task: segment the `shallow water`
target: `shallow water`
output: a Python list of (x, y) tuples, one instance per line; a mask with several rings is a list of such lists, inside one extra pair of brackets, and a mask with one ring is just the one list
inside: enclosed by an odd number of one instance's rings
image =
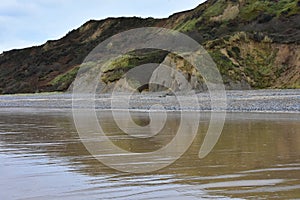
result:
[[(24, 110), (20, 109), (14, 112), (8, 110), (0, 112), (0, 199), (198, 199), (202, 198), (215, 199), (291, 199), (300, 198), (300, 114), (285, 114), (229, 113), (221, 136), (218, 142), (210, 154), (202, 159), (198, 159), (198, 153), (207, 129), (209, 114), (203, 114), (198, 134), (193, 144), (183, 156), (174, 163), (167, 167), (158, 171), (142, 174), (130, 174), (116, 171), (102, 164), (87, 151), (77, 134), (70, 111), (59, 110), (61, 111)], [(168, 113), (168, 120), (162, 132), (150, 139), (134, 139), (123, 134), (116, 126), (109, 112), (100, 112), (102, 127), (120, 147), (135, 152), (147, 152), (156, 150), (169, 143), (176, 133), (181, 116), (177, 113)], [(146, 113), (132, 113), (134, 120), (141, 125), (146, 125), (149, 121)]]

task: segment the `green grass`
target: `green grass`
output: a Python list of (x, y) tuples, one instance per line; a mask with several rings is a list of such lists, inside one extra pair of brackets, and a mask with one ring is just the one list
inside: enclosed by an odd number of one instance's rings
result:
[(218, 1), (212, 5), (207, 9), (205, 11), (203, 16), (208, 17), (212, 17), (216, 16), (221, 15), (227, 6), (227, 4), (225, 0), (220, 0)]
[(106, 83), (115, 81), (120, 79), (126, 72), (135, 67), (143, 64), (150, 63), (161, 63), (165, 57), (165, 53), (164, 53), (160, 50), (151, 50), (153, 51), (143, 52), (129, 52), (128, 54), (120, 56), (111, 62), (101, 68), (101, 80)]
[(123, 55), (114, 60), (105, 66), (102, 67), (101, 70), (103, 73), (119, 69), (130, 68), (134, 67), (135, 60), (139, 58), (129, 55)]
[(79, 69), (79, 66), (75, 67), (66, 72), (66, 73), (59, 75), (53, 79), (50, 83), (51, 85), (56, 86), (66, 87), (70, 84), (72, 83), (72, 82), (75, 78)]
[(190, 20), (189, 20), (182, 24), (177, 27), (176, 26), (176, 30), (183, 32), (186, 32), (194, 30), (196, 27), (196, 23), (200, 20), (198, 19), (192, 19)]
[(289, 16), (300, 12), (298, 5), (297, 7), (298, 1), (299, 0), (278, 0), (278, 2), (274, 1), (258, 0), (250, 0), (252, 1), (247, 1), (246, 5), (242, 6), (240, 10), (240, 16), (245, 20), (249, 21), (254, 19), (263, 13), (272, 16), (280, 17), (278, 16), (282, 15)]

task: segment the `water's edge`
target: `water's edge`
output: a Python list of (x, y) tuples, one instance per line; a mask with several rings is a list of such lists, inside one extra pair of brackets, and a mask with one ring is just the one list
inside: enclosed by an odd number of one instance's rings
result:
[(108, 110), (129, 110), (142, 112), (157, 111), (163, 111), (156, 108), (156, 110), (151, 109), (151, 106), (159, 104), (163, 106), (164, 111), (170, 112), (179, 111), (204, 111), (208, 112), (212, 111), (229, 112), (243, 112), (266, 113), (300, 113), (300, 89), (295, 89), (293, 90), (258, 90), (236, 91), (227, 91), (226, 99), (222, 99), (222, 101), (226, 101), (228, 107), (217, 107), (211, 108), (211, 101), (209, 93), (201, 93), (197, 94), (198, 105), (194, 106), (194, 101), (191, 100), (192, 96), (179, 96), (184, 103), (186, 107), (180, 107), (177, 96), (164, 96), (159, 93), (145, 94), (135, 94), (130, 97), (129, 106), (127, 106), (122, 104), (123, 98), (127, 94), (121, 94), (115, 97), (114, 101), (118, 106), (112, 106), (112, 98), (110, 94), (97, 95), (94, 99), (86, 99), (85, 95), (73, 97), (72, 93), (57, 93), (10, 95), (0, 95), (0, 109), (4, 111), (15, 110), (38, 110), (49, 111), (53, 109), (56, 110), (85, 109)]

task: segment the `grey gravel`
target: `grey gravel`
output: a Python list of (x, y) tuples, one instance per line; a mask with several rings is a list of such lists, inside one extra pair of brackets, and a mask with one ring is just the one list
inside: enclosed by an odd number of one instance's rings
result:
[[(300, 89), (292, 89), (290, 90), (262, 90), (226, 91), (227, 95), (227, 111), (238, 112), (279, 112), (300, 113)], [(27, 108), (40, 110), (49, 109), (72, 109), (72, 93), (44, 93), (40, 94), (32, 94), (10, 95), (0, 95), (0, 109), (11, 110), (9, 109)], [(197, 94), (200, 106), (198, 108), (194, 105), (190, 103), (191, 96), (187, 95), (182, 95), (187, 106), (181, 108), (177, 100), (177, 97), (173, 95), (161, 93), (147, 93), (145, 94), (135, 94), (131, 96), (129, 109), (135, 110), (149, 110), (152, 105), (159, 104), (163, 106), (165, 110), (172, 111), (186, 110), (189, 111), (210, 111), (211, 109), (209, 93), (201, 93)], [(111, 109), (111, 94), (103, 94), (97, 96), (95, 105), (96, 109)], [(115, 109), (128, 109), (127, 107), (122, 104)], [(121, 99), (127, 94), (121, 94), (117, 98)], [(217, 110), (221, 108), (213, 108)]]

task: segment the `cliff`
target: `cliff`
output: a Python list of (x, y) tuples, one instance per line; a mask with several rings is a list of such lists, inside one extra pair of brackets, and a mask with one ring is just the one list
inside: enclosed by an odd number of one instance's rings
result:
[[(58, 40), (49, 41), (42, 45), (23, 49), (7, 51), (0, 55), (0, 93), (4, 94), (11, 93), (25, 93), (59, 91), (66, 91), (76, 76), (79, 66), (91, 50), (101, 42), (115, 34), (138, 27), (163, 27), (177, 30), (187, 34), (204, 46), (216, 63), (221, 73), (225, 84), (228, 89), (268, 88), (300, 88), (300, 14), (300, 0), (276, 0), (272, 1), (262, 0), (209, 0), (194, 9), (176, 14), (164, 19), (156, 19), (150, 18), (144, 19), (135, 17), (127, 18), (108, 18), (100, 21), (90, 20), (76, 30), (70, 31), (66, 36)], [(172, 55), (157, 50), (156, 52), (132, 52), (130, 56), (124, 57), (122, 62), (118, 62), (103, 74), (101, 78), (108, 86), (108, 90), (128, 69), (128, 64), (132, 63), (141, 64), (146, 63), (152, 59), (157, 62), (171, 62)], [(194, 78), (194, 72), (183, 61), (176, 66)], [(193, 85), (201, 91), (201, 77), (198, 82), (193, 79)]]

